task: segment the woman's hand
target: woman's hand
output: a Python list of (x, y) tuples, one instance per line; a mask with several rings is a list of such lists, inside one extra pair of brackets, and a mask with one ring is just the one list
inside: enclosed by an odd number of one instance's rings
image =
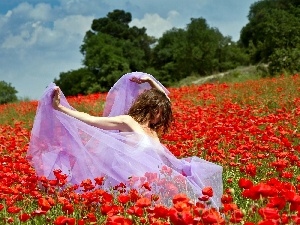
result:
[(139, 78), (138, 77), (134, 77), (130, 78), (130, 81), (134, 82), (139, 84), (147, 82), (150, 83), (151, 82), (151, 78), (147, 76), (143, 76)]
[(54, 90), (53, 94), (52, 105), (54, 109), (58, 110), (60, 106), (60, 91), (59, 87), (56, 87)]
[(163, 89), (163, 88), (156, 83), (152, 78), (146, 75), (141, 76), (143, 77), (137, 78), (139, 77), (134, 77), (130, 78), (130, 81), (140, 84), (143, 83), (148, 82), (152, 88), (155, 88), (164, 93), (169, 100), (170, 102), (170, 99), (167, 94)]

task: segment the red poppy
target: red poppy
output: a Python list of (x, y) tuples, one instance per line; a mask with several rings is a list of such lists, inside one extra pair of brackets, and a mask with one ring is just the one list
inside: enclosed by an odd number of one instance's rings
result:
[(94, 223), (98, 220), (97, 219), (95, 215), (95, 214), (90, 212), (90, 214), (89, 212), (86, 216), (89, 222)]
[(165, 206), (161, 205), (156, 205), (153, 210), (154, 217), (157, 218), (165, 218), (167, 217), (169, 213), (169, 209)]
[(134, 205), (135, 206), (131, 206), (127, 211), (127, 213), (131, 214), (132, 215), (138, 216), (139, 217), (143, 216), (144, 213), (143, 208), (139, 207)]
[(51, 207), (51, 206), (48, 201), (47, 199), (43, 198), (39, 198), (38, 201), (38, 206), (44, 211), (48, 211)]
[(19, 215), (19, 218), (21, 222), (25, 222), (31, 218), (31, 216), (30, 215), (26, 213), (23, 213)]
[(266, 208), (260, 208), (258, 211), (258, 212), (261, 216), (263, 219), (267, 219), (267, 220), (271, 219), (276, 220), (280, 218), (279, 211), (277, 209), (268, 207), (264, 207)]
[(122, 216), (120, 216), (114, 215), (116, 216), (112, 216), (107, 219), (107, 221), (106, 225), (131, 225), (134, 223), (131, 220)]
[(149, 182), (144, 182), (146, 183), (143, 183), (142, 187), (143, 187), (148, 190), (151, 191), (151, 188)]
[(178, 202), (188, 202), (191, 200), (186, 196), (188, 195), (184, 194), (180, 193), (182, 194), (178, 194), (174, 196), (172, 200), (174, 205), (175, 204)]
[(197, 198), (201, 201), (207, 201), (211, 198), (209, 196), (205, 195), (202, 196)]
[(100, 186), (103, 185), (104, 181), (105, 181), (105, 177), (96, 177), (98, 178), (94, 178), (95, 182), (95, 184), (100, 185)]
[(87, 180), (84, 180), (81, 182), (80, 187), (83, 187), (83, 191), (86, 192), (94, 189), (95, 187), (90, 179), (85, 179)]
[(269, 203), (265, 206), (273, 208), (279, 208), (277, 209), (281, 210), (285, 207), (286, 203), (286, 199), (284, 197), (280, 197), (276, 196), (274, 197), (270, 197), (269, 199)]
[(253, 185), (252, 181), (248, 179), (244, 178), (240, 178), (238, 183), (240, 188), (247, 189), (251, 188)]
[(232, 196), (227, 194), (224, 194), (223, 196), (222, 194), (221, 201), (223, 204), (227, 203), (231, 203), (233, 200)]
[(149, 198), (143, 197), (139, 199), (136, 201), (136, 206), (140, 207), (142, 208), (147, 207), (151, 205), (151, 200)]
[(230, 214), (230, 222), (234, 223), (238, 223), (242, 221), (244, 216), (244, 215), (240, 209), (237, 209), (233, 210)]
[(122, 194), (118, 196), (118, 201), (123, 204), (125, 204), (129, 202), (131, 198), (130, 197), (129, 195)]
[(10, 213), (19, 213), (21, 210), (21, 208), (16, 206), (11, 206), (7, 208), (7, 212)]
[(75, 218), (70, 218), (63, 216), (59, 216), (55, 219), (54, 224), (57, 225), (75, 225), (75, 221), (76, 222)]
[(63, 205), (62, 208), (63, 211), (68, 214), (72, 214), (74, 212), (74, 208), (72, 204), (68, 203), (67, 203)]
[(212, 187), (206, 187), (202, 189), (202, 194), (204, 195), (208, 195), (206, 196), (212, 197), (213, 195), (213, 191)]
[(211, 209), (204, 210), (203, 214), (201, 216), (204, 223), (205, 224), (216, 224), (223, 225), (225, 224), (225, 220), (224, 219), (216, 209), (213, 208)]
[(253, 177), (256, 175), (256, 168), (257, 170), (256, 165), (252, 164), (254, 163), (248, 163), (250, 164), (246, 165), (245, 170), (246, 173)]

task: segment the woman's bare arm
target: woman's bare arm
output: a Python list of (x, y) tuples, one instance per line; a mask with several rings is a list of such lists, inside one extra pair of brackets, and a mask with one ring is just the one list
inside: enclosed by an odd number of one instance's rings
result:
[(58, 87), (54, 90), (53, 104), (52, 102), (52, 104), (54, 109), (55, 109), (66, 114), (84, 122), (88, 124), (102, 129), (109, 130), (118, 130), (122, 132), (129, 132), (133, 131), (131, 124), (133, 119), (129, 116), (128, 115), (124, 115), (113, 117), (100, 117), (92, 116), (86, 113), (73, 110), (65, 107), (60, 104), (60, 91)]

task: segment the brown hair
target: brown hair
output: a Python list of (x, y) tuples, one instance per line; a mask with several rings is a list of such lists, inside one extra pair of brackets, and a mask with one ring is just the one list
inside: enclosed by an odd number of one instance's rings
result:
[(139, 123), (142, 124), (148, 121), (154, 120), (158, 113), (160, 113), (160, 117), (158, 122), (154, 124), (150, 124), (149, 127), (157, 132), (167, 133), (173, 119), (172, 111), (171, 107), (171, 103), (165, 94), (157, 89), (153, 88), (149, 90), (147, 90), (140, 94), (134, 102), (130, 109), (129, 108), (128, 114)]

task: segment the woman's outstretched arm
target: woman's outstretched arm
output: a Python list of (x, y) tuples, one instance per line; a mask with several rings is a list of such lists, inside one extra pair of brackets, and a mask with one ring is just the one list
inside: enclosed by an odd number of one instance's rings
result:
[(100, 117), (92, 116), (86, 113), (77, 111), (67, 108), (60, 104), (60, 90), (58, 86), (54, 91), (53, 101), (52, 102), (53, 108), (70, 116), (71, 116), (88, 124), (102, 129), (109, 130), (118, 130), (122, 132), (129, 132), (133, 131), (131, 124), (133, 119), (130, 116), (126, 115), (122, 115), (114, 117)]

